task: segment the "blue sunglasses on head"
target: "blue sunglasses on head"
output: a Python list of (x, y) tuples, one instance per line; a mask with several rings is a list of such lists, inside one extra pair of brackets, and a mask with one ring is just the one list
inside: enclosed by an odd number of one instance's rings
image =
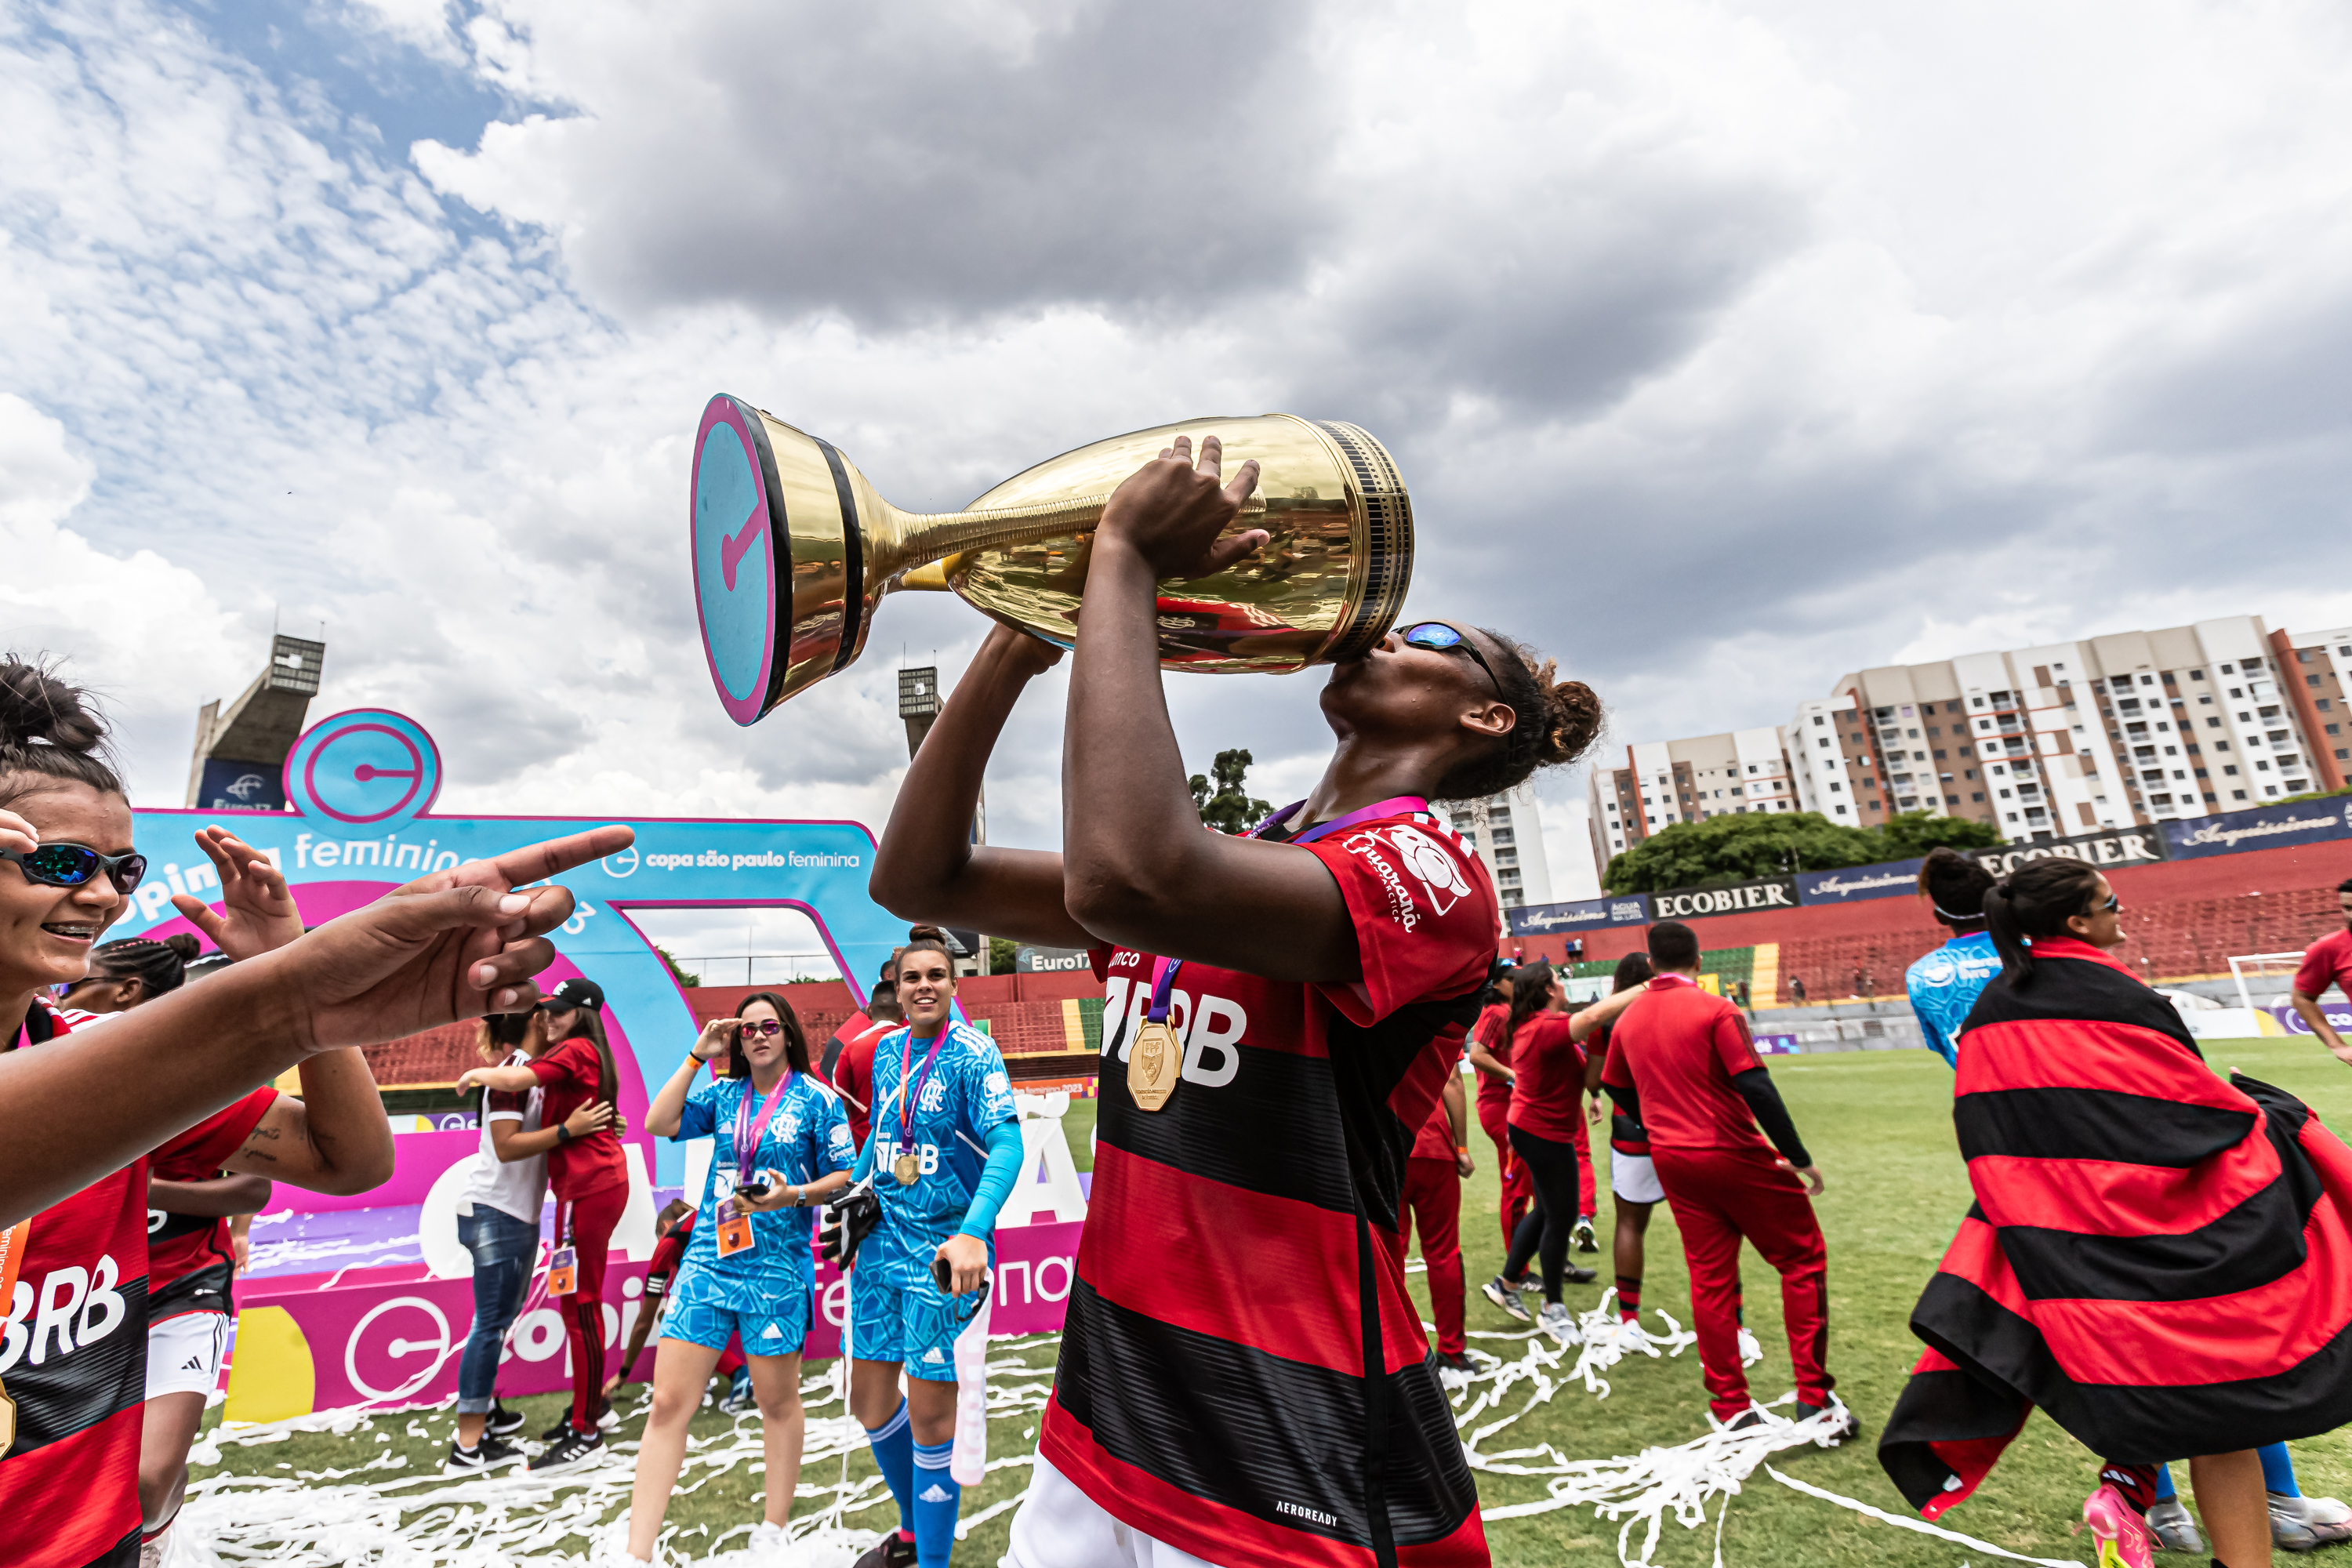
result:
[(1400, 640), (1408, 646), (1435, 651), (1466, 653), (1487, 676), (1498, 697), (1502, 697), (1499, 679), (1483, 655), (1458, 629), (1445, 623), (1433, 621), (1415, 624), (1399, 634)]

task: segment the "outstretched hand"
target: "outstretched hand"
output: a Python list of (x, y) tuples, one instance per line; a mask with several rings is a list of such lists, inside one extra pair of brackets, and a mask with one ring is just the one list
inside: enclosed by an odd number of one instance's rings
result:
[(1096, 548), (1116, 542), (1139, 552), (1157, 580), (1197, 578), (1223, 571), (1256, 552), (1270, 538), (1265, 529), (1248, 530), (1227, 538), (1220, 537), (1235, 520), (1258, 482), (1259, 465), (1255, 459), (1245, 460), (1229, 483), (1222, 479), (1222, 443), (1215, 435), (1203, 437), (1196, 464), (1190, 437), (1178, 437), (1173, 446), (1122, 482), (1107, 504), (1096, 534)]
[(223, 912), (215, 915), (204, 900), (184, 893), (172, 897), (173, 908), (231, 960), (246, 960), (287, 945), (303, 934), (302, 918), (281, 871), (261, 852), (253, 848), (223, 826), (208, 826), (194, 835), (196, 845), (215, 864), (222, 891)]
[(575, 900), (562, 886), (527, 886), (624, 849), (635, 840), (629, 827), (609, 826), (520, 848), (490, 860), (474, 861), (423, 878), (316, 931), (267, 960), (296, 1010), (295, 1029), (305, 1049), (315, 1051), (395, 1038), (490, 1011), (513, 1012), (533, 1005), (540, 994), (531, 978), (553, 961), (554, 950), (543, 934), (570, 918)]

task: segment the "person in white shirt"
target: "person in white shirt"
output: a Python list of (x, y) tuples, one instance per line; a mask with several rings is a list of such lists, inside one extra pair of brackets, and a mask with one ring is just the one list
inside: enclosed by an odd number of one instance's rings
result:
[[(507, 1411), (496, 1399), (496, 1378), (506, 1334), (519, 1312), (538, 1258), (541, 1214), (547, 1190), (547, 1152), (565, 1132), (576, 1138), (608, 1123), (614, 1107), (600, 1101), (582, 1106), (559, 1128), (541, 1129), (542, 1090), (535, 1089), (515, 1093), (485, 1091), (481, 1119), (481, 1146), (459, 1204), (459, 1237), (474, 1259), (475, 1320), (460, 1363), (457, 1435), (443, 1469), (449, 1475), (473, 1473), (520, 1463), (526, 1456), (505, 1439), (525, 1424), (521, 1413)], [(514, 1065), (530, 1060), (549, 1048), (541, 1010), (485, 1017), (478, 1053), (488, 1065)]]

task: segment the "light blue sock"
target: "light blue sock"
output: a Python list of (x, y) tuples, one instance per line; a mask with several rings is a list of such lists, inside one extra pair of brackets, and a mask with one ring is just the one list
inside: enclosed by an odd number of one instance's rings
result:
[(2155, 1491), (2155, 1500), (2159, 1501), (2172, 1500), (2177, 1495), (2168, 1464), (2159, 1464), (2157, 1468), (2158, 1472)]
[(918, 1568), (948, 1568), (960, 1506), (961, 1488), (950, 1470), (952, 1441), (933, 1447), (915, 1445), (912, 1449), (915, 1490), (913, 1511)]
[(2263, 1447), (2258, 1451), (2263, 1474), (2266, 1491), (2292, 1498), (2301, 1496), (2286, 1445), (2282, 1442)]
[(877, 1463), (899, 1509), (899, 1531), (911, 1536), (913, 1518), (913, 1473), (916, 1451), (911, 1437), (907, 1404), (903, 1398), (894, 1415), (881, 1427), (866, 1432)]

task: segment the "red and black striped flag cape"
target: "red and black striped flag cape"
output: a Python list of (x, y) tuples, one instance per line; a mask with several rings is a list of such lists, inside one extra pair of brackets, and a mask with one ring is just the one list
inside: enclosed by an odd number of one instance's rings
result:
[(1963, 1026), (1954, 1118), (1976, 1201), (1914, 1310), (1910, 1326), (1927, 1346), (1879, 1443), (1880, 1461), (1909, 1501), (1930, 1519), (1970, 1494), (2036, 1404), (2101, 1459), (2147, 1464), (2311, 1436), (2352, 1422), (2352, 1153), (2293, 1095), (2240, 1075), (2224, 1083), (2210, 1071), (2174, 1008), (2102, 951), (2071, 939), (2036, 939), (2028, 985), (1988, 984)]

